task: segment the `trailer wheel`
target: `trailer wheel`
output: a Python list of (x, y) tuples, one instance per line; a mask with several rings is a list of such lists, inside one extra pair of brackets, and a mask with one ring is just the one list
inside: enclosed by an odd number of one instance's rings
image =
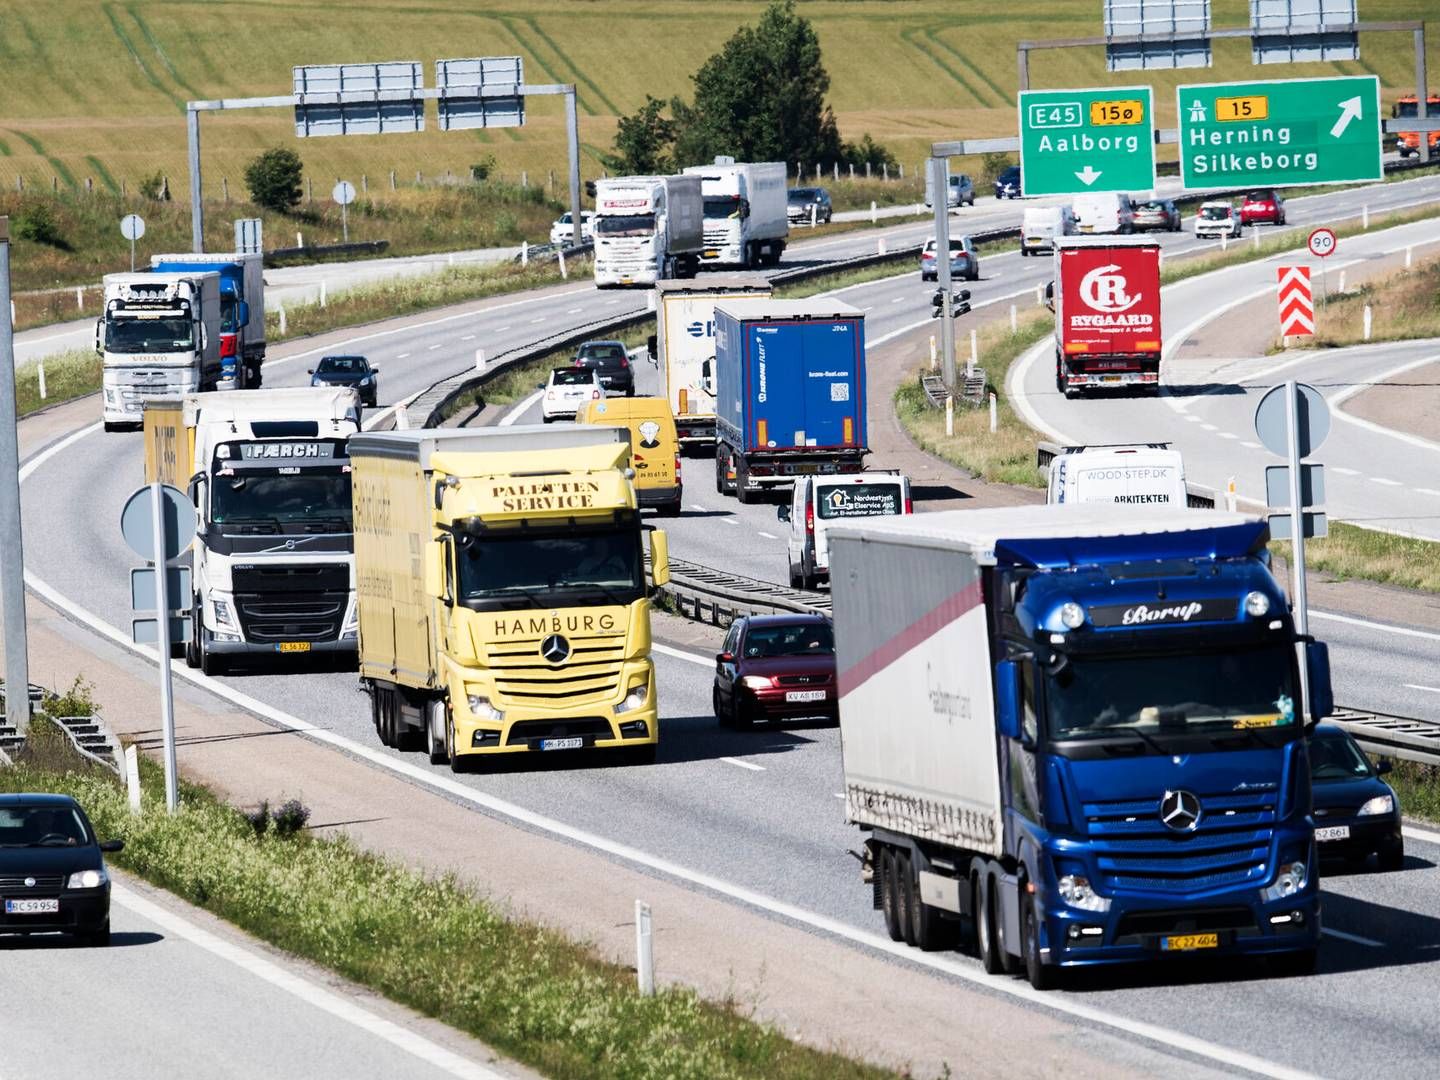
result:
[[(424, 734), (429, 760), (432, 765), (449, 764), (449, 755), (444, 732), (449, 723), (448, 709), (444, 700), (440, 698), (432, 698), (426, 702), (423, 713), (425, 728)], [(435, 731), (437, 719), (441, 727), (441, 735), (436, 738)], [(437, 711), (441, 714), (437, 717), (433, 714)]]
[(735, 462), (735, 468), (734, 495), (741, 504), (750, 504), (756, 502), (758, 493), (750, 490), (748, 484), (748, 471), (745, 467), (743, 459)]
[(938, 910), (925, 904), (922, 899), (917, 871), (912, 860), (908, 892), (908, 901), (910, 906), (909, 921), (914, 937), (913, 943), (923, 951), (940, 951), (955, 948), (958, 943), (958, 925), (943, 918)]
[(887, 931), (891, 939), (898, 942), (904, 937), (899, 920), (899, 901), (896, 880), (894, 850), (887, 845), (882, 848), (880, 862), (882, 911)]
[(911, 920), (913, 883), (909, 852), (897, 851), (894, 857), (892, 879), (894, 885), (895, 905), (897, 909), (897, 923), (903, 940), (911, 946), (917, 944), (914, 925)]
[(374, 706), (377, 724), (377, 734), (382, 745), (389, 747), (394, 747), (393, 698), (393, 690), (376, 688)]
[(1022, 945), (1026, 976), (1033, 988), (1039, 991), (1047, 991), (1058, 987), (1060, 974), (1058, 968), (1043, 963), (1040, 953), (1040, 928), (1033, 898), (1027, 898), (1022, 909)]
[(979, 958), (986, 974), (996, 975), (1005, 972), (1002, 957), (1003, 948), (999, 943), (996, 931), (992, 889), (985, 875), (980, 873), (975, 879), (974, 890), (974, 906)]

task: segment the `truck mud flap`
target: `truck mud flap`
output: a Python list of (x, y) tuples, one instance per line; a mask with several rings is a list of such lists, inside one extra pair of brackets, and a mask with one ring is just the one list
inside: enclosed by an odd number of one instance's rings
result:
[(943, 876), (928, 870), (920, 870), (918, 876), (922, 902), (927, 905), (959, 915), (967, 913), (962, 909), (960, 881), (954, 878)]
[(997, 889), (997, 910), (1000, 917), (998, 929), (1003, 947), (1011, 956), (1020, 956), (1022, 948), (1020, 926), (1020, 900), (1018, 884), (1018, 876), (1006, 873), (993, 863), (995, 871), (993, 878), (993, 887)]

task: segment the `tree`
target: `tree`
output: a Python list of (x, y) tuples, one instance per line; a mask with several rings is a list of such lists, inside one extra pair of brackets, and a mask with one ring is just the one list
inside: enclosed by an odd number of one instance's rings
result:
[(287, 148), (277, 147), (266, 151), (251, 161), (245, 169), (244, 179), (252, 201), (262, 207), (280, 213), (290, 212), (299, 204), (302, 194), (301, 182), (304, 168), (298, 154)]
[(647, 95), (645, 104), (632, 115), (620, 118), (615, 142), (615, 154), (606, 156), (604, 162), (606, 168), (620, 175), (666, 175), (674, 169), (673, 149), (676, 137), (676, 122), (662, 114), (668, 103)]

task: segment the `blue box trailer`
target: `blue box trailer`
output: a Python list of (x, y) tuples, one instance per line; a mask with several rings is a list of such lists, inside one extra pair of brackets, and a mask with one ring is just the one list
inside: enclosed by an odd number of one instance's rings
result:
[(862, 472), (867, 446), (864, 314), (858, 309), (831, 299), (786, 300), (730, 300), (717, 304), (715, 311), (716, 475), (717, 491), (736, 495), (741, 502), (750, 502), (764, 489), (791, 487), (796, 477)]
[(262, 365), (266, 351), (263, 266), (263, 256), (258, 253), (185, 253), (153, 255), (151, 259), (151, 270), (158, 273), (212, 271), (220, 275), (222, 337), (221, 342), (222, 384), (231, 388), (255, 389), (261, 385)]

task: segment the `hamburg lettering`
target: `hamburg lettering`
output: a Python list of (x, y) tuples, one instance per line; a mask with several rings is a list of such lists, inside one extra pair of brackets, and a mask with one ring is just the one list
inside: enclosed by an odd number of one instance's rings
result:
[(495, 634), (500, 637), (523, 636), (542, 636), (554, 633), (588, 633), (613, 631), (615, 627), (615, 617), (608, 614), (595, 615), (589, 614), (561, 615), (560, 614), (521, 616), (496, 620), (493, 625)]

